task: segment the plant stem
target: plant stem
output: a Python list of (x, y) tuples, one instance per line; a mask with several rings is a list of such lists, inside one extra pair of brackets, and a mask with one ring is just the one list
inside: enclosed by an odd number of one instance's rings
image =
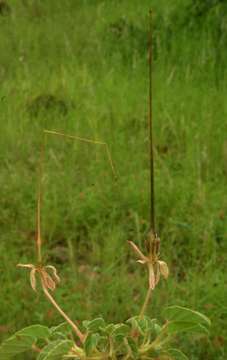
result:
[(40, 220), (40, 212), (41, 202), (40, 185), (38, 190), (37, 207), (37, 235), (36, 241), (37, 251), (37, 255), (38, 263), (41, 263), (42, 261), (41, 245), (42, 245), (41, 237)]
[(36, 237), (37, 255), (38, 263), (42, 263), (42, 254), (41, 250), (42, 244), (41, 225), (41, 209), (42, 191), (43, 171), (43, 167), (45, 148), (46, 138), (44, 133), (44, 137), (43, 140), (41, 144), (40, 155), (38, 170), (38, 185), (37, 204), (37, 215), (36, 213), (37, 220), (36, 218), (37, 224)]
[[(149, 75), (149, 96), (148, 100), (149, 104), (148, 123), (149, 128), (150, 148), (149, 146), (150, 164), (150, 231), (147, 238), (146, 243), (147, 250), (150, 255), (152, 253), (153, 241), (155, 234), (155, 209), (154, 202), (155, 204), (154, 187), (154, 168), (153, 145), (153, 128), (152, 124), (153, 120), (152, 95), (152, 67), (153, 63), (152, 40), (152, 10), (150, 10), (149, 15), (149, 22), (148, 45), (148, 53)], [(143, 317), (146, 310), (152, 294), (152, 290), (149, 285), (145, 300), (140, 313), (140, 317)]]
[(162, 341), (162, 339), (165, 334), (168, 324), (168, 323), (164, 325), (162, 331), (152, 343), (147, 346), (145, 346), (139, 350), (140, 354), (143, 354), (153, 349), (155, 350), (156, 347), (160, 347), (159, 348), (164, 344), (166, 343), (170, 340), (170, 336), (168, 334)]
[(153, 62), (152, 41), (152, 12), (150, 9), (149, 16), (149, 27), (148, 48), (148, 52), (149, 74), (149, 116), (148, 114), (149, 129), (150, 147), (149, 151), (150, 155), (150, 225), (151, 229), (155, 234), (155, 209), (154, 205), (155, 201), (154, 190), (154, 168), (153, 147), (153, 125), (152, 127), (153, 119), (152, 102), (153, 98), (152, 93), (152, 72)]
[(60, 307), (52, 296), (47, 289), (44, 284), (42, 280), (41, 281), (41, 282), (44, 293), (48, 299), (61, 315), (68, 323), (72, 328), (80, 340), (82, 344), (83, 343), (85, 339), (85, 335), (80, 331), (78, 327), (65, 313)]
[(144, 315), (147, 308), (149, 302), (151, 298), (152, 293), (152, 289), (149, 287), (147, 292), (145, 300), (143, 305), (139, 316), (140, 316), (141, 319)]

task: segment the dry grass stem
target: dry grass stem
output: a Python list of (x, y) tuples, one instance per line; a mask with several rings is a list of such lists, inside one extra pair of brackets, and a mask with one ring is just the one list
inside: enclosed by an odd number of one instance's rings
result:
[(54, 135), (70, 139), (88, 143), (99, 145), (101, 145), (105, 147), (108, 160), (113, 174), (115, 178), (117, 178), (117, 174), (115, 169), (111, 155), (111, 153), (108, 144), (105, 142), (90, 139), (72, 135), (70, 135), (62, 133), (56, 131), (44, 130), (44, 134)]

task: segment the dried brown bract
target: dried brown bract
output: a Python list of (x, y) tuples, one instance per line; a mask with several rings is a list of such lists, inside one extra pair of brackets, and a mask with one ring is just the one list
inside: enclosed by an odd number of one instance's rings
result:
[(139, 256), (139, 260), (136, 261), (139, 263), (145, 265), (147, 265), (148, 269), (149, 277), (149, 289), (150, 289), (154, 290), (160, 279), (160, 275), (161, 275), (166, 279), (167, 279), (169, 275), (169, 271), (168, 266), (164, 261), (159, 260), (159, 257), (157, 253), (150, 253), (149, 255), (145, 256), (139, 248), (131, 241), (129, 241), (129, 243), (133, 249), (135, 253)]
[[(57, 271), (55, 267), (51, 265), (44, 266), (40, 265), (26, 264), (19, 264), (16, 266), (31, 269), (30, 276), (30, 283), (33, 290), (36, 291), (36, 287), (37, 283), (36, 277), (37, 273), (40, 277), (41, 282), (44, 288), (54, 291), (56, 287), (56, 284), (60, 282), (60, 278), (57, 273)], [(51, 269), (52, 274), (51, 275), (47, 272)]]

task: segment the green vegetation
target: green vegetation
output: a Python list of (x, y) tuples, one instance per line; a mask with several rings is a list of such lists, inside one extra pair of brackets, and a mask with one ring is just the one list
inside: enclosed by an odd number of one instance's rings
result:
[(1, 166), (0, 181), (1, 197), (0, 220), (0, 338), (5, 338), (25, 326), (38, 323), (52, 327), (62, 321), (41, 295), (35, 295), (16, 263), (34, 263), (34, 240), (37, 176), (37, 168), (43, 129), (55, 130), (70, 134), (108, 142), (119, 179), (114, 181), (105, 153), (101, 147), (49, 137), (47, 143), (42, 214), (42, 224), (47, 262), (55, 265), (61, 275), (62, 282), (54, 295), (72, 319), (90, 320), (101, 315), (107, 322), (121, 322), (138, 313), (146, 292), (146, 279), (144, 267), (135, 266), (135, 259), (127, 243), (129, 239), (141, 247), (148, 227), (149, 201), (149, 175), (147, 119), (148, 72), (146, 51), (147, 15), (150, 5), (154, 10), (154, 104), (155, 182), (157, 225), (161, 241), (161, 258), (169, 264), (170, 278), (159, 283), (148, 310), (149, 316), (162, 321), (162, 308), (175, 304), (192, 308), (206, 314), (212, 321), (211, 336), (191, 337), (179, 337), (180, 348), (192, 359), (225, 360), (224, 339), (226, 335), (226, 297), (225, 282), (227, 206), (226, 191), (227, 169), (227, 73), (226, 60), (227, 28), (226, 4), (221, 1), (196, 1), (162, 0), (144, 1), (135, 0), (77, 1), (73, 0), (53, 1), (11, 0), (5, 8), (0, 0), (0, 102), (1, 106), (0, 151)]
[(209, 333), (210, 320), (203, 315), (183, 307), (175, 306), (166, 308), (165, 317), (168, 321), (162, 327), (158, 324), (156, 319), (151, 319), (146, 316), (141, 317), (137, 316), (132, 317), (124, 323), (116, 324), (106, 324), (105, 320), (101, 317), (88, 321), (83, 321), (82, 329), (83, 335), (79, 344), (72, 341), (71, 330), (68, 329), (65, 323), (49, 328), (39, 325), (32, 325), (21, 330), (2, 343), (0, 347), (0, 359), (10, 359), (16, 355), (31, 351), (32, 348), (38, 352), (37, 356), (37, 360), (60, 360), (69, 358), (82, 360), (93, 359), (99, 360), (118, 359), (127, 360), (135, 359), (142, 360), (150, 359), (167, 360), (188, 360), (188, 357), (183, 354), (180, 350), (171, 347), (174, 338), (181, 332)]

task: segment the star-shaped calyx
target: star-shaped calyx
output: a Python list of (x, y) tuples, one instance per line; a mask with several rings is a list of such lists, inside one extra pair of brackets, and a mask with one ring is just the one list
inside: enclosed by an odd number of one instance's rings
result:
[[(46, 289), (53, 291), (55, 290), (56, 286), (60, 281), (60, 277), (58, 276), (56, 268), (54, 266), (50, 265), (43, 266), (43, 265), (23, 264), (19, 264), (16, 266), (31, 269), (30, 276), (30, 283), (33, 290), (36, 291), (36, 286), (37, 282), (36, 277), (37, 273), (40, 277), (40, 280), (43, 287)], [(52, 274), (49, 274), (51, 270)]]
[(161, 275), (166, 279), (168, 278), (169, 274), (169, 270), (167, 265), (166, 262), (159, 260), (159, 247), (160, 239), (152, 232), (150, 232), (148, 236), (148, 241), (147, 241), (149, 252), (148, 250), (148, 255), (144, 255), (137, 245), (136, 245), (131, 241), (129, 241), (129, 243), (136, 254), (139, 258), (138, 263), (145, 265), (148, 267), (149, 284), (149, 289), (154, 290), (160, 279), (160, 275)]

